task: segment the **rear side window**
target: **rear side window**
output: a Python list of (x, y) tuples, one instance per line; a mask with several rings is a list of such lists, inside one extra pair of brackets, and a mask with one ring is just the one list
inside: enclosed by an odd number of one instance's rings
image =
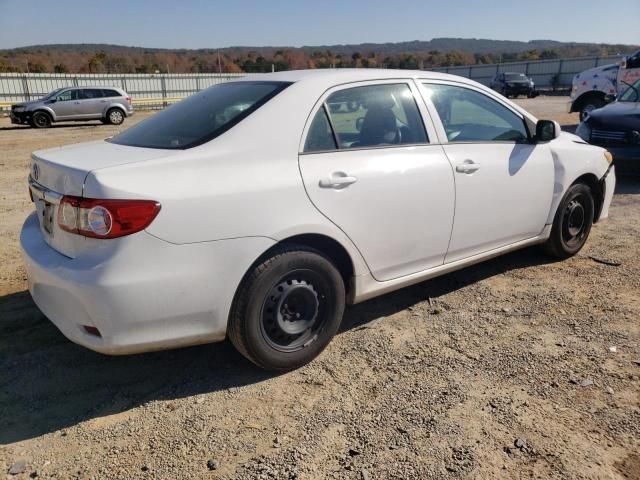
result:
[(310, 126), (304, 146), (304, 152), (315, 152), (320, 151), (335, 150), (337, 147), (324, 105), (317, 112)]
[(330, 95), (323, 106), (316, 114), (309, 129), (305, 143), (304, 152), (310, 152), (327, 150), (376, 147), (427, 143), (428, 140), (424, 124), (412, 92), (407, 84), (382, 84), (344, 89)]
[(287, 82), (239, 81), (219, 84), (193, 95), (139, 123), (125, 131), (111, 138), (109, 142), (124, 145), (150, 148), (173, 149), (188, 149), (210, 141), (236, 125), (291, 84)]
[(118, 97), (123, 96), (118, 92), (114, 90), (106, 89), (104, 90), (102, 90), (103, 96), (106, 97)]
[(78, 99), (90, 99), (101, 98), (102, 96), (102, 90), (98, 89), (82, 89), (78, 91)]
[(407, 84), (384, 84), (350, 88), (333, 93), (326, 101), (338, 144), (340, 149), (426, 143), (427, 139), (425, 128), (412, 92)]
[(528, 132), (523, 119), (506, 107), (482, 93), (466, 88), (452, 85), (424, 84), (443, 124), (449, 142), (480, 142), (503, 141), (523, 142), (528, 140)]

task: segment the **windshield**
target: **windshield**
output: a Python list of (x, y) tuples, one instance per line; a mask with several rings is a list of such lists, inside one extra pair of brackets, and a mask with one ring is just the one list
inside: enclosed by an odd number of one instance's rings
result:
[(193, 95), (178, 103), (156, 114), (108, 140), (113, 143), (122, 145), (151, 148), (172, 149), (188, 149), (212, 140), (237, 124), (291, 84), (290, 83), (261, 81), (237, 81), (219, 84)]
[(629, 86), (619, 98), (618, 102), (640, 102), (640, 79), (633, 84)]
[(528, 78), (523, 74), (505, 74), (505, 78), (507, 81), (520, 80), (525, 80)]

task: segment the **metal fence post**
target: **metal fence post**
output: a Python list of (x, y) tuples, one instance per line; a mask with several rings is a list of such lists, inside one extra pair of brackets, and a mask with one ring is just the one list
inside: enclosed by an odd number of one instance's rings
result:
[(22, 76), (23, 93), (24, 97), (25, 97), (26, 101), (30, 101), (30, 92), (29, 92), (27, 76), (25, 75)]
[(163, 102), (163, 107), (167, 107), (167, 97), (166, 84), (166, 80), (165, 75), (161, 75), (161, 87)]

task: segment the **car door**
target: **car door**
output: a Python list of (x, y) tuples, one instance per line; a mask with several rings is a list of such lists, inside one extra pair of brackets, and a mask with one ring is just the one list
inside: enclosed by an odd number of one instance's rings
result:
[(498, 97), (475, 87), (449, 82), (424, 82), (423, 86), (425, 99), (434, 116), (440, 120), (436, 125), (447, 155), (454, 169), (456, 195), (455, 220), (445, 263), (456, 261), (535, 237), (542, 232), (549, 214), (554, 188), (554, 164), (549, 145), (533, 143), (523, 116)]
[(77, 117), (85, 119), (95, 119), (102, 118), (104, 107), (106, 103), (106, 99), (103, 98), (102, 89), (87, 88), (78, 89), (78, 100)]
[(60, 92), (55, 98), (55, 102), (50, 105), (50, 107), (54, 112), (56, 116), (56, 120), (62, 120), (73, 117), (76, 111), (77, 91), (78, 90), (71, 89)]
[(389, 280), (443, 264), (453, 222), (454, 194), (452, 169), (440, 145), (428, 143), (430, 138), (436, 138), (434, 128), (423, 103), (419, 101), (419, 93), (415, 84), (408, 80), (368, 82), (341, 86), (331, 90), (324, 95), (311, 113), (303, 137), (299, 162), (302, 177), (309, 197), (318, 210), (348, 235), (362, 254), (376, 280)]

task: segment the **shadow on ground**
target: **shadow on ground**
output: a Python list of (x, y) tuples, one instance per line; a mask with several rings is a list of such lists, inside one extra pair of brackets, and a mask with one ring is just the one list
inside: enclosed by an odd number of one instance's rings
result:
[[(0, 412), (0, 444), (12, 443), (69, 427), (86, 420), (123, 412), (150, 401), (182, 398), (265, 381), (275, 375), (260, 370), (237, 353), (229, 342), (140, 355), (117, 357), (102, 356), (70, 342), (36, 309), (27, 291), (0, 297)], [(551, 261), (536, 248), (518, 252), (380, 297), (348, 309), (343, 322), (342, 332), (358, 327), (377, 318), (391, 315), (419, 302), (438, 297), (494, 275), (507, 271), (546, 263)]]
[[(102, 126), (105, 125), (101, 122), (84, 122), (82, 123), (55, 123), (47, 128), (51, 129), (78, 128), (82, 128)], [(8, 127), (0, 127), (0, 131), (6, 131), (19, 130), (30, 131), (37, 130), (32, 127), (28, 125), (17, 125), (13, 124)]]

